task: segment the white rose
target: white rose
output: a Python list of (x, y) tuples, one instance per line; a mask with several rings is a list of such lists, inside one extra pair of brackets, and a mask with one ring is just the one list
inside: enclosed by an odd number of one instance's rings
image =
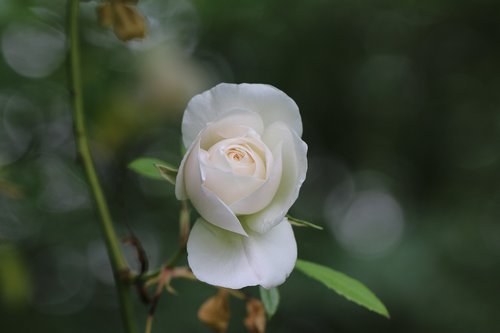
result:
[(197, 278), (209, 284), (236, 289), (253, 285), (261, 285), (267, 289), (283, 283), (293, 269), (297, 256), (297, 247), (292, 229), (286, 217), (287, 212), (297, 198), (307, 170), (307, 145), (301, 140), (302, 124), (298, 108), (294, 101), (283, 92), (269, 85), (255, 84), (220, 84), (215, 87), (192, 98), (184, 114), (182, 125), (183, 142), (187, 151), (181, 163), (176, 182), (176, 195), (178, 199), (189, 199), (201, 217), (196, 222), (189, 236), (187, 247), (189, 265)]

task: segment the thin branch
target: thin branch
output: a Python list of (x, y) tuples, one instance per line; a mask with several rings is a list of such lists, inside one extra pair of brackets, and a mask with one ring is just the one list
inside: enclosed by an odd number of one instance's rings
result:
[(79, 13), (79, 0), (69, 0), (69, 10), (68, 15), (69, 25), (68, 30), (70, 45), (70, 71), (71, 75), (70, 86), (70, 93), (73, 101), (74, 121), (75, 138), (77, 146), (77, 152), (83, 164), (88, 182), (91, 188), (100, 219), (100, 223), (102, 230), (113, 271), (120, 305), (120, 309), (124, 328), (127, 333), (134, 333), (138, 331), (133, 318), (133, 309), (127, 282), (129, 271), (127, 263), (123, 255), (118, 238), (114, 229), (110, 213), (93, 162), (87, 138), (84, 115), (82, 84), (80, 64), (79, 33), (78, 19)]
[(145, 333), (151, 333), (153, 320), (163, 289), (166, 284), (167, 286), (171, 277), (171, 272), (169, 268), (165, 267), (161, 271), (156, 291), (152, 300), (150, 308), (148, 312), (148, 316), (146, 322), (146, 326)]

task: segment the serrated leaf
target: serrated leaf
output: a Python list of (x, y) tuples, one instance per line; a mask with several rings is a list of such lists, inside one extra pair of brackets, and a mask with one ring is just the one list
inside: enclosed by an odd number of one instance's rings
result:
[(262, 287), (260, 287), (260, 296), (261, 300), (264, 305), (265, 310), (269, 320), (275, 314), (278, 308), (280, 300), (280, 296), (279, 291), (277, 288), (266, 289)]
[(158, 180), (166, 180), (175, 185), (175, 180), (178, 170), (174, 167), (168, 163), (158, 159), (154, 158), (149, 158), (139, 158), (135, 160), (128, 165), (128, 168), (134, 171), (143, 176)]
[(308, 227), (313, 228), (319, 230), (323, 230), (323, 227), (320, 226), (307, 221), (295, 218), (289, 215), (286, 216), (290, 224), (300, 227)]
[(297, 260), (295, 267), (297, 269), (306, 275), (320, 282), (340, 295), (353, 302), (368, 309), (388, 318), (390, 317), (388, 311), (382, 302), (364, 285), (360, 282), (342, 273), (321, 265), (302, 260)]

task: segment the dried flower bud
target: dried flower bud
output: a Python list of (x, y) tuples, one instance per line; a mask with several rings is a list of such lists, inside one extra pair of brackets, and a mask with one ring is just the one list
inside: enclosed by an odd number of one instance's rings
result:
[(112, 8), (110, 3), (106, 3), (99, 5), (97, 8), (97, 12), (99, 23), (101, 26), (106, 27), (111, 27), (113, 24), (113, 17)]
[(246, 307), (247, 309), (247, 316), (244, 321), (245, 326), (250, 333), (265, 333), (266, 325), (266, 316), (264, 306), (260, 300), (252, 298), (247, 301)]
[(97, 7), (97, 12), (99, 21), (102, 26), (108, 27), (112, 26), (115, 34), (120, 40), (125, 41), (137, 38), (141, 39), (145, 37), (146, 29), (145, 17), (141, 14), (135, 6), (137, 0), (112, 0)]
[(229, 304), (228, 293), (225, 289), (220, 289), (218, 293), (203, 303), (198, 312), (198, 317), (203, 323), (212, 328), (215, 332), (222, 333), (226, 332), (228, 327), (230, 316), (230, 311)]

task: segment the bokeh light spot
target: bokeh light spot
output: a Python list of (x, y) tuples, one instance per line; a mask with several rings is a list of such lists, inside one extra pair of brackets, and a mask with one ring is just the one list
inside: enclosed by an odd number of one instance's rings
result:
[(40, 24), (35, 26), (23, 25), (15, 23), (7, 27), (2, 34), (1, 47), (2, 53), (8, 65), (20, 75), (31, 78), (43, 78), (53, 73), (63, 62), (65, 53), (65, 39), (63, 33), (49, 26)]

